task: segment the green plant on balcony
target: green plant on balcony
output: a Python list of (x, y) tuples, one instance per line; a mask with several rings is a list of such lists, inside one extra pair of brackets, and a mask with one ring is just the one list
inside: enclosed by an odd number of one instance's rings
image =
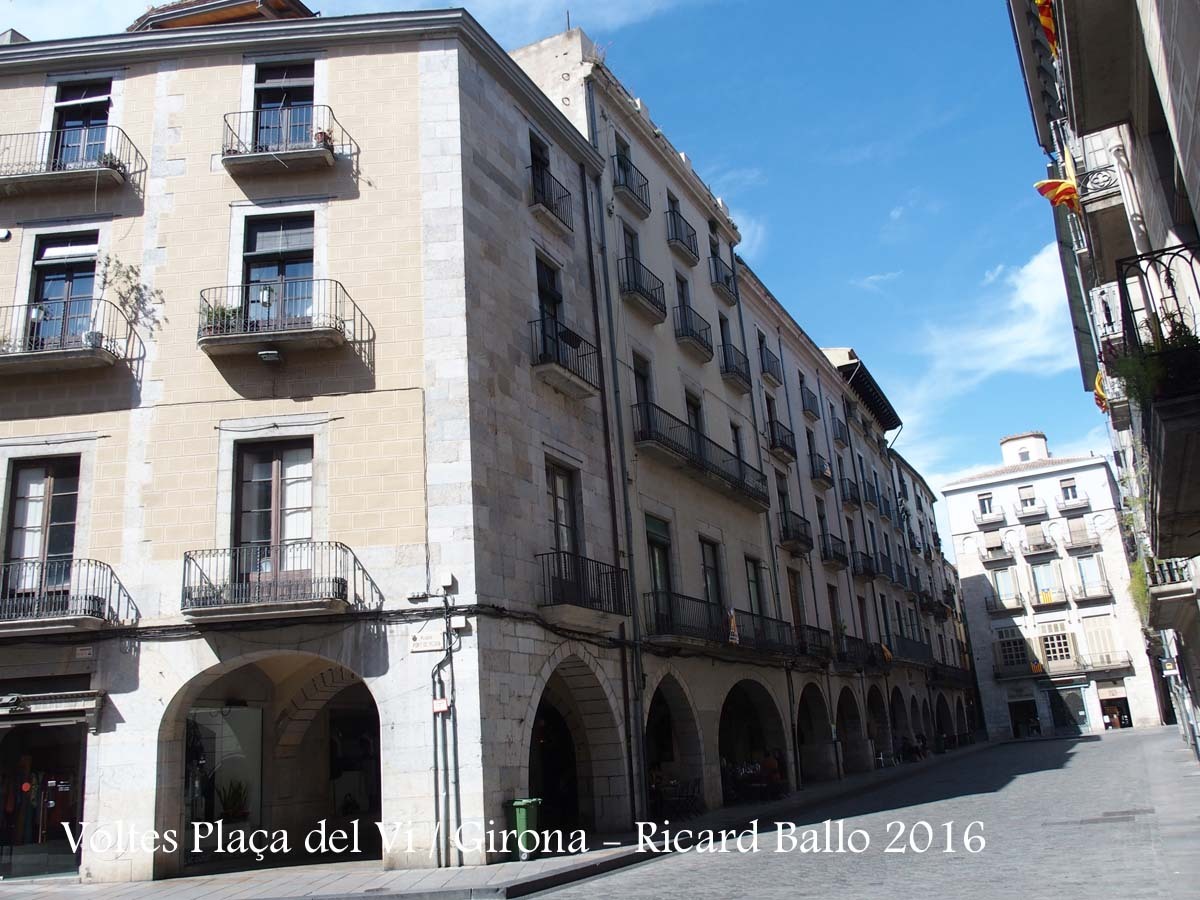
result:
[(1125, 389), (1126, 394), (1144, 406), (1155, 400), (1193, 390), (1200, 380), (1200, 339), (1176, 313), (1166, 313), (1158, 321), (1160, 335), (1152, 347), (1141, 348), (1122, 355), (1115, 355), (1109, 361), (1109, 367)]
[(111, 152), (104, 152), (96, 160), (98, 166), (108, 168), (120, 172), (124, 172), (126, 166), (117, 155)]
[(205, 334), (212, 335), (228, 334), (237, 332), (241, 330), (241, 316), (242, 312), (239, 308), (216, 305), (209, 305), (204, 308), (202, 328)]

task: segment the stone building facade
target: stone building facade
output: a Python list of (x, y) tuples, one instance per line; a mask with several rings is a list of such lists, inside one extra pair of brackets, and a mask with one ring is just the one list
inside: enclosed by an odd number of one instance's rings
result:
[[(271, 0), (272, 17), (233, 1), (158, 8), (121, 35), (0, 46), (0, 92), (7, 115), (0, 156), (0, 282), (10, 294), (0, 322), (3, 559), (0, 622), (0, 777), (21, 796), (0, 826), (12, 849), (4, 876), (78, 870), (85, 879), (128, 882), (200, 870), (223, 857), (205, 822), (285, 832), (295, 848), (315, 823), (364, 825), (363, 852), (391, 867), (485, 863), (502, 853), (452, 844), (450, 833), (502, 827), (514, 798), (541, 797), (543, 825), (607, 833), (674, 807), (736, 803), (884, 764), (919, 734), (940, 750), (970, 739), (973, 709), (954, 577), (940, 556), (929, 505), (905, 506), (920, 480), (883, 440), (901, 421), (853, 350), (820, 350), (734, 252), (740, 236), (727, 213), (575, 31), (509, 56), (462, 10), (314, 18), (298, 0)], [(85, 841), (77, 856), (56, 835), (64, 823), (183, 835), (177, 847)], [(395, 824), (401, 839), (373, 837), (372, 821)]]

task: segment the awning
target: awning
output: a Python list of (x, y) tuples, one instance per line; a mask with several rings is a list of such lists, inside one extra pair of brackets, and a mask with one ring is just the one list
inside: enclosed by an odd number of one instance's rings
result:
[(83, 691), (34, 694), (0, 694), (0, 730), (21, 725), (39, 725), (48, 726), (78, 724), (86, 724), (91, 733), (97, 733), (104, 701), (104, 691)]

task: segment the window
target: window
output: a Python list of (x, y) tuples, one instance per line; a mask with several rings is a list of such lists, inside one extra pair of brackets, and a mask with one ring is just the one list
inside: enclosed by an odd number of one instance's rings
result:
[(995, 643), (998, 661), (1003, 667), (1019, 667), (1028, 665), (1028, 656), (1027, 645), (1018, 628), (999, 628), (996, 633), (997, 639)]
[(677, 301), (679, 305), (686, 308), (691, 306), (689, 284), (686, 279), (676, 274), (676, 283)]
[(1104, 584), (1104, 576), (1103, 561), (1097, 556), (1083, 556), (1078, 558), (1077, 565), (1080, 582), (1085, 592), (1098, 589)]
[(901, 604), (898, 600), (894, 602), (895, 619), (897, 624), (898, 631), (901, 636), (907, 636), (908, 630), (906, 627)]
[(1019, 451), (1018, 457), (1020, 462), (1028, 462), (1030, 459), (1030, 454), (1028, 450), (1023, 449)]
[(535, 134), (531, 132), (529, 136), (530, 154), (531, 165), (536, 175), (549, 172), (551, 163), (549, 146)]
[(1072, 659), (1073, 655), (1072, 639), (1065, 622), (1053, 622), (1040, 625), (1040, 639), (1044, 658), (1047, 663)]
[(730, 426), (732, 447), (735, 458), (740, 461), (743, 459), (742, 448), (742, 430), (740, 425), (731, 422)]
[(554, 551), (573, 555), (578, 553), (578, 525), (575, 492), (575, 472), (557, 464), (548, 462), (546, 468), (548, 502)]
[(237, 472), (236, 513), (234, 523), (234, 544), (241, 549), (242, 559), (239, 569), (242, 573), (291, 571), (310, 568), (303, 545), (310, 544), (313, 536), (312, 439), (276, 443), (252, 443), (239, 446)]
[(775, 474), (776, 490), (780, 509), (786, 519), (786, 514), (790, 511), (791, 507), (790, 502), (790, 493), (786, 475), (776, 469)]
[(840, 612), (840, 607), (837, 589), (832, 585), (828, 585), (827, 589), (828, 593), (828, 605), (830, 616), (831, 630), (836, 639), (842, 637), (842, 620)]
[(766, 394), (765, 401), (767, 423), (773, 423), (777, 421), (777, 409), (775, 401), (773, 397)]
[(243, 260), (244, 288), (242, 313), (247, 330), (301, 328), (312, 324), (314, 316), (327, 317), (334, 311), (323, 308), (328, 302), (324, 295), (314, 298), (313, 263), (313, 213), (297, 215), (250, 218), (246, 220)]
[(1088, 653), (1095, 657), (1108, 657), (1118, 651), (1111, 625), (1112, 621), (1112, 616), (1094, 616), (1083, 619), (1084, 632), (1087, 642)]
[(807, 619), (803, 591), (803, 583), (800, 574), (797, 570), (789, 568), (787, 572), (788, 586), (792, 604), (794, 621), (801, 626), (807, 624)]
[(1074, 478), (1065, 478), (1060, 480), (1060, 487), (1062, 498), (1067, 501), (1078, 499), (1077, 487)]
[(111, 89), (111, 79), (97, 81), (61, 83), (57, 89), (54, 118), (54, 133), (51, 153), (50, 168), (57, 170), (90, 167), (96, 164), (106, 151)]
[(649, 554), (649, 563), (651, 590), (656, 593), (671, 592), (672, 588), (670, 557), (671, 539), (669, 523), (656, 517), (646, 515), (646, 529)]
[(687, 414), (687, 419), (689, 426), (693, 429), (693, 433), (697, 435), (704, 435), (704, 426), (702, 405), (699, 398), (691, 394), (685, 395), (685, 406)]
[(1037, 504), (1037, 500), (1034, 491), (1034, 487), (1031, 485), (1022, 486), (1018, 489), (1021, 507), (1024, 510), (1033, 509)]
[(1048, 544), (1042, 525), (1034, 523), (1025, 525), (1025, 539), (1027, 549), (1034, 550), (1042, 547)]
[(10, 501), (10, 511), (6, 541), (5, 593), (27, 593), (43, 596), (47, 593), (69, 590), (75, 537), (79, 474), (79, 457), (22, 462), (14, 465)]
[(700, 538), (702, 569), (702, 576), (704, 588), (704, 598), (708, 603), (719, 606), (723, 606), (719, 549), (718, 545), (711, 541)]
[(633, 368), (635, 399), (637, 404), (647, 404), (652, 402), (650, 363), (645, 358), (635, 354), (633, 358)]
[(993, 510), (993, 498), (991, 493), (980, 493), (977, 498), (979, 509), (979, 513), (984, 516), (992, 514)]
[(26, 311), (27, 320), (22, 338), (22, 349), (31, 352), (82, 347), (91, 326), (91, 318), (98, 236), (95, 231), (75, 235), (47, 237), (38, 240), (35, 251), (33, 295)]
[(997, 597), (1003, 602), (1011, 602), (1016, 599), (1017, 593), (1015, 587), (1014, 574), (1011, 568), (998, 569), (994, 573), (994, 584)]
[(940, 661), (944, 662), (947, 660), (945, 638), (940, 632), (937, 636), (938, 656)]
[(1072, 544), (1087, 544), (1091, 539), (1085, 517), (1083, 516), (1068, 517), (1068, 527), (1069, 539)]
[(746, 556), (745, 563), (750, 611), (756, 614), (763, 614), (763, 602), (761, 580), (761, 562), (754, 557)]
[(985, 558), (999, 557), (1005, 554), (1001, 533), (997, 531), (984, 532)]
[(559, 268), (538, 255), (535, 262), (536, 270), (537, 290), (540, 314), (542, 318), (552, 318), (557, 319), (563, 298)]
[(723, 314), (718, 314), (719, 333), (722, 344), (732, 346), (732, 341), (730, 335), (729, 319)]
[(867, 614), (867, 607), (865, 598), (858, 595), (857, 599), (859, 618), (859, 622), (861, 630), (861, 635), (864, 640), (870, 640), (870, 632)]
[(254, 96), (255, 136), (254, 152), (264, 152), (308, 148), (313, 146), (314, 124), (313, 117), (314, 63), (310, 60), (263, 64), (256, 67)]
[(623, 227), (623, 236), (624, 256), (632, 260), (640, 261), (640, 244), (637, 233), (627, 227)]

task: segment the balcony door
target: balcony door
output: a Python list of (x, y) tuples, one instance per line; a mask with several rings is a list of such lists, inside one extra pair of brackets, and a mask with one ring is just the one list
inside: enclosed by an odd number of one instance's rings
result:
[(314, 63), (310, 60), (260, 65), (256, 69), (254, 115), (255, 152), (277, 152), (312, 148), (314, 143), (313, 95)]
[(536, 277), (539, 310), (542, 362), (554, 362), (562, 365), (566, 365), (569, 346), (565, 341), (560, 322), (563, 299), (559, 269), (538, 255), (535, 259)]
[(97, 250), (97, 235), (93, 233), (43, 239), (38, 242), (34, 267), (34, 288), (27, 314), (23, 349), (28, 352), (63, 350), (82, 347), (91, 328), (92, 306), (95, 283), (95, 261)]
[(285, 599), (295, 592), (300, 600), (310, 598), (314, 571), (313, 518), (313, 448), (310, 440), (293, 442), (243, 445), (239, 452), (237, 478), (238, 482), (232, 574), (234, 582), (246, 585), (258, 599)]
[(106, 151), (111, 89), (111, 80), (59, 84), (57, 92), (55, 110), (54, 133), (49, 164), (52, 170), (65, 170), (95, 166), (100, 162)]
[(1103, 564), (1102, 560), (1096, 556), (1084, 556), (1078, 558), (1077, 565), (1080, 582), (1085, 594), (1102, 589), (1105, 582)]
[(326, 298), (314, 296), (313, 263), (313, 214), (253, 218), (246, 221), (242, 310), (246, 331), (300, 329), (312, 327), (315, 319), (327, 318), (332, 311), (324, 309)]
[(20, 618), (67, 612), (75, 538), (79, 472), (79, 457), (24, 462), (14, 467), (10, 500), (10, 512), (5, 545), (4, 601), (0, 606), (0, 618)]

